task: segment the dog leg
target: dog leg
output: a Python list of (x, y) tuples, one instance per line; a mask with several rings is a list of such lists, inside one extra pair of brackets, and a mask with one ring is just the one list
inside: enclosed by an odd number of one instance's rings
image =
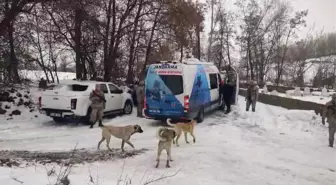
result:
[(181, 135), (181, 133), (179, 133), (176, 138), (176, 146), (179, 146), (178, 141)]
[(160, 162), (160, 158), (162, 150), (160, 149), (158, 149), (157, 153), (157, 157), (156, 161), (157, 161), (155, 168), (158, 168)]
[(110, 141), (111, 137), (107, 137), (109, 138), (106, 138), (106, 145), (109, 150), (112, 151), (112, 150), (109, 145), (110, 143)]
[(170, 168), (170, 164), (169, 164), (171, 159), (169, 158), (171, 158), (170, 154), (170, 150), (167, 150), (166, 148), (167, 155), (166, 168)]
[(167, 156), (168, 156), (170, 161), (174, 161), (173, 160), (171, 156), (171, 149), (170, 149), (168, 150), (167, 151)]
[(193, 142), (195, 143), (196, 142), (196, 138), (194, 134), (192, 133), (194, 132), (190, 132), (190, 133), (193, 138)]
[(124, 141), (128, 144), (134, 149), (134, 145), (129, 141)]
[(101, 137), (103, 138), (98, 142), (97, 150), (100, 150), (100, 146), (101, 144), (105, 139), (105, 137)]
[(188, 145), (189, 143), (187, 139), (187, 132), (184, 132), (185, 140)]
[(122, 152), (124, 152), (124, 145), (125, 141), (123, 140), (122, 139), (121, 148)]

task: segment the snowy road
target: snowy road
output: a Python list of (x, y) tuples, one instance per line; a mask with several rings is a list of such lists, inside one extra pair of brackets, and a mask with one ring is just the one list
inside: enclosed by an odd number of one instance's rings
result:
[[(159, 178), (162, 174), (170, 175), (179, 170), (176, 176), (164, 179), (151, 184), (166, 185), (172, 184), (177, 185), (193, 184), (198, 185), (321, 185), (334, 185), (336, 181), (336, 149), (327, 147), (327, 127), (320, 125), (320, 118), (315, 116), (313, 111), (288, 110), (259, 103), (257, 107), (257, 113), (245, 112), (245, 106), (244, 98), (240, 97), (239, 103), (231, 114), (225, 117), (219, 112), (209, 115), (202, 124), (198, 124), (195, 131), (197, 140), (195, 144), (185, 144), (183, 136), (180, 140), (180, 147), (173, 146), (172, 156), (174, 160), (171, 164), (172, 168), (166, 169), (163, 162), (159, 169), (154, 168), (155, 163), (157, 140), (156, 135), (156, 122), (144, 119), (138, 120), (135, 115), (119, 117), (111, 120), (105, 120), (105, 124), (121, 125), (132, 124), (140, 124), (144, 130), (144, 134), (136, 134), (130, 139), (137, 149), (144, 148), (150, 149), (146, 153), (132, 158), (107, 162), (98, 162), (88, 165), (80, 165), (73, 169), (69, 177), (72, 185), (90, 184), (88, 175), (90, 170), (94, 178), (98, 175), (99, 184), (106, 185), (116, 184), (121, 175), (121, 179), (132, 178), (132, 184), (140, 184), (139, 181), (143, 178), (142, 183), (148, 179)], [(100, 137), (100, 128), (90, 129), (86, 126), (63, 126), (55, 125), (45, 117), (38, 120), (13, 121), (0, 124), (0, 149), (5, 150), (40, 150), (44, 151), (65, 150), (71, 150), (78, 141), (78, 148), (83, 148), (95, 150)], [(13, 185), (19, 184), (12, 177), (30, 185), (48, 184), (53, 178), (48, 179), (45, 167), (38, 166), (25, 168), (0, 168), (0, 184)], [(120, 147), (120, 140), (112, 139), (110, 147), (115, 148)], [(161, 157), (164, 162), (166, 156), (164, 154)], [(127, 151), (131, 149), (126, 145)], [(105, 144), (101, 149), (105, 150)]]

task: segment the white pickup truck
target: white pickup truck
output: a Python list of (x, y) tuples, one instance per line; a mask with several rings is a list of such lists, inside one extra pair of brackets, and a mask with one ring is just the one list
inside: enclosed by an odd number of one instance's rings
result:
[(65, 83), (58, 86), (52, 90), (45, 90), (39, 98), (39, 102), (40, 112), (44, 114), (53, 118), (55, 122), (61, 122), (68, 118), (75, 119), (79, 119), (85, 122), (88, 122), (91, 111), (91, 102), (89, 98), (90, 93), (95, 89), (95, 85), (98, 84), (100, 85), (101, 89), (105, 94), (106, 101), (106, 105), (104, 115), (107, 115), (120, 113), (127, 114), (131, 114), (133, 109), (133, 102), (130, 94), (124, 91), (112, 83), (107, 82), (89, 81), (73, 81), (69, 81)]

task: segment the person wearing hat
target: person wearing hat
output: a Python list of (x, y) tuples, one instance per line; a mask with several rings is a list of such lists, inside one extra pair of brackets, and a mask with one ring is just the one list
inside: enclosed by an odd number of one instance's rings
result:
[(336, 93), (332, 95), (332, 100), (326, 103), (323, 108), (322, 117), (322, 123), (324, 126), (325, 122), (325, 118), (327, 118), (329, 133), (329, 147), (333, 147), (334, 142), (334, 138), (336, 130)]
[(252, 105), (252, 111), (255, 112), (256, 104), (256, 103), (258, 99), (259, 88), (257, 84), (257, 82), (252, 80), (249, 85), (247, 89), (246, 100), (245, 98), (246, 102), (246, 111), (249, 111), (250, 106)]
[(142, 112), (142, 111), (144, 107), (144, 99), (145, 95), (144, 90), (144, 81), (140, 81), (137, 85), (135, 91), (136, 91), (137, 107), (137, 117), (143, 117)]

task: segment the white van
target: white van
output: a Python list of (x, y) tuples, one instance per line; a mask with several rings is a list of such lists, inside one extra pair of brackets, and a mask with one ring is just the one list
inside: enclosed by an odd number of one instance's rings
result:
[(213, 63), (202, 62), (194, 58), (183, 60), (183, 62), (159, 62), (148, 66), (145, 82), (145, 99), (143, 113), (146, 118), (158, 120), (165, 120), (169, 118), (180, 121), (193, 119), (197, 119), (198, 123), (204, 121), (204, 113), (217, 109), (221, 106), (220, 90), (220, 84), (221, 80), (219, 71)]

